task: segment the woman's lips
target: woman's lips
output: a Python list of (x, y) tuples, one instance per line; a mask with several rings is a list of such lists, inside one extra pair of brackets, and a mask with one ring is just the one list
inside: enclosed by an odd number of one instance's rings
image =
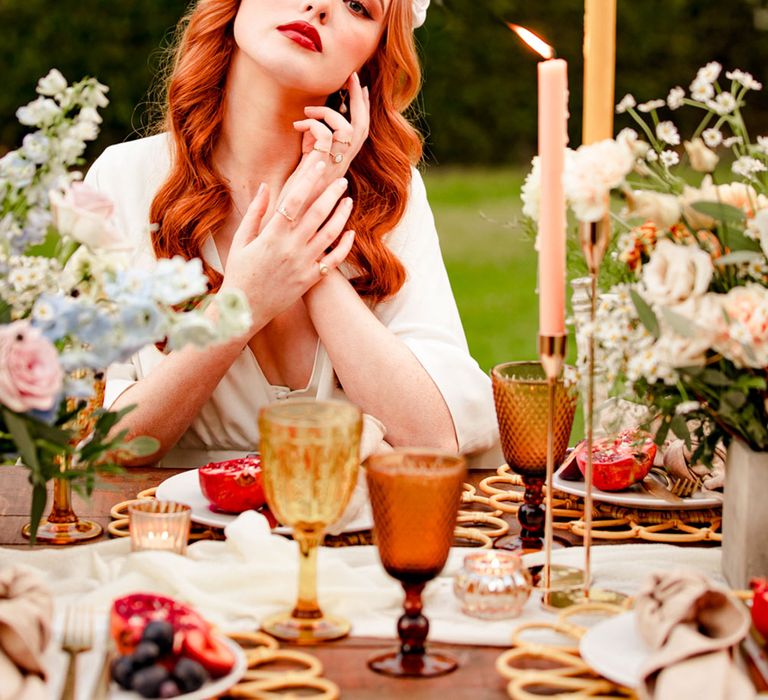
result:
[(277, 27), (277, 30), (304, 48), (318, 52), (322, 52), (322, 42), (316, 29), (310, 24), (306, 22), (295, 22)]

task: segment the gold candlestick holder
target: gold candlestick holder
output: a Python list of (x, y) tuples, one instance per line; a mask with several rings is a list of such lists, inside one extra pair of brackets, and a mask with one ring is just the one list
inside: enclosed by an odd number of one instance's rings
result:
[(585, 425), (586, 429), (585, 442), (586, 458), (585, 485), (584, 532), (583, 544), (585, 553), (584, 566), (584, 583), (582, 590), (553, 591), (546, 601), (549, 606), (559, 608), (587, 602), (600, 602), (620, 604), (628, 597), (622, 593), (592, 587), (591, 558), (593, 515), (593, 450), (594, 427), (593, 423), (594, 407), (595, 354), (594, 331), (597, 303), (597, 285), (600, 267), (610, 241), (611, 232), (610, 213), (597, 222), (581, 222), (579, 230), (580, 242), (587, 264), (590, 280), (590, 325), (588, 337), (587, 360), (588, 364), (586, 388), (587, 387)]

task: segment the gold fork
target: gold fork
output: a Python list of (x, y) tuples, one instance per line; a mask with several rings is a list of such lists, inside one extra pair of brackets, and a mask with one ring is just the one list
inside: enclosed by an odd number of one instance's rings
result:
[(91, 649), (93, 642), (93, 615), (90, 609), (72, 604), (67, 606), (64, 611), (64, 619), (62, 641), (62, 650), (68, 654), (66, 679), (64, 685), (61, 700), (74, 700), (76, 684), (76, 667), (77, 655), (81, 652)]
[(702, 483), (700, 478), (696, 477), (692, 477), (688, 478), (684, 477), (674, 477), (670, 479), (669, 489), (676, 495), (682, 498), (687, 498), (691, 496), (702, 488)]

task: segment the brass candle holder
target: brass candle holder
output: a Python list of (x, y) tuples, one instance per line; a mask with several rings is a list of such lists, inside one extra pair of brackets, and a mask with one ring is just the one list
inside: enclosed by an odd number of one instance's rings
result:
[(591, 556), (593, 513), (593, 437), (595, 358), (595, 346), (593, 329), (596, 317), (597, 299), (597, 285), (600, 267), (610, 241), (611, 231), (610, 214), (606, 214), (601, 220), (594, 222), (581, 222), (579, 229), (580, 244), (588, 267), (590, 282), (590, 331), (588, 335), (587, 360), (588, 365), (585, 425), (586, 429), (585, 442), (586, 458), (585, 485), (584, 532), (583, 544), (585, 552), (584, 571), (584, 584), (582, 590), (563, 590), (553, 591), (545, 599), (546, 604), (552, 607), (560, 608), (587, 602), (602, 602), (620, 604), (628, 597), (618, 592), (593, 588), (591, 573)]

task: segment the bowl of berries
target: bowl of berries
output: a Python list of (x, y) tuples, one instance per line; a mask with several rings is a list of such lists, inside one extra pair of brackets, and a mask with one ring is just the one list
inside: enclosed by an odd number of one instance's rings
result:
[(110, 633), (117, 653), (111, 662), (112, 700), (133, 700), (137, 698), (179, 698), (183, 700), (199, 700), (216, 696), (231, 688), (242, 676), (246, 669), (245, 655), (237, 644), (218, 632), (193, 609), (168, 597), (147, 593), (135, 593), (115, 600), (110, 613)]

